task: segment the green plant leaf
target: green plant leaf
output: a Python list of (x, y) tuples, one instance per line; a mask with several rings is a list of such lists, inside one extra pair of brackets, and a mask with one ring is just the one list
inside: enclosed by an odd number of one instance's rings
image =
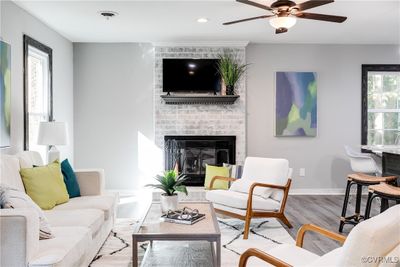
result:
[(219, 55), (218, 72), (223, 80), (225, 82), (226, 86), (232, 86), (234, 87), (235, 85), (240, 79), (245, 72), (248, 66), (248, 64), (241, 64), (230, 54), (224, 53), (226, 54)]
[(150, 187), (162, 190), (163, 191), (168, 195), (169, 195), (169, 193), (168, 189), (164, 186), (160, 184), (148, 184), (144, 186), (149, 187)]
[(187, 196), (188, 194), (186, 186), (182, 185), (178, 186), (175, 186), (174, 188), (176, 191), (185, 193)]

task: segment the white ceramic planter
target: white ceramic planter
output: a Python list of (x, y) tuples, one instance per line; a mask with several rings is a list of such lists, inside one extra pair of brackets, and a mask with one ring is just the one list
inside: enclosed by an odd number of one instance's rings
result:
[(161, 208), (163, 213), (169, 212), (168, 211), (168, 210), (172, 210), (174, 211), (178, 209), (178, 195), (169, 196), (162, 194), (161, 194), (160, 198)]

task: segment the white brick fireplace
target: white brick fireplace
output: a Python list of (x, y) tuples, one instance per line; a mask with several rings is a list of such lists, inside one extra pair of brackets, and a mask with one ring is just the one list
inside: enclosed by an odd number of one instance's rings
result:
[(232, 47), (208, 46), (197, 47), (195, 46), (155, 46), (154, 91), (155, 141), (157, 146), (162, 149), (164, 148), (164, 135), (232, 135), (236, 136), (236, 162), (241, 165), (244, 160), (246, 152), (246, 81), (244, 77), (236, 87), (236, 93), (241, 96), (233, 105), (205, 104), (194, 104), (166, 105), (160, 95), (165, 94), (162, 90), (162, 58), (217, 58), (220, 53), (231, 53), (241, 61), (245, 63), (245, 45)]

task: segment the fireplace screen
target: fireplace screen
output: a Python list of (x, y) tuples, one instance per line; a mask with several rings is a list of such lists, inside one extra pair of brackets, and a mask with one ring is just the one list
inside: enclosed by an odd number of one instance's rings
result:
[(178, 172), (190, 176), (185, 185), (199, 186), (203, 186), (204, 183), (206, 164), (217, 166), (221, 166), (225, 163), (235, 164), (235, 136), (165, 136), (165, 169), (178, 169)]

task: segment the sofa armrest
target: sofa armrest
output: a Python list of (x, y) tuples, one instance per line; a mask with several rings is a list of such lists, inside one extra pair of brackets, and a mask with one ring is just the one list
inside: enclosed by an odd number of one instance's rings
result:
[(104, 170), (102, 169), (82, 169), (78, 170), (75, 170), (75, 172), (80, 189), (81, 196), (100, 195), (104, 192), (104, 182), (105, 184), (104, 177)]
[(0, 266), (28, 266), (29, 261), (34, 257), (37, 252), (39, 245), (39, 217), (35, 210), (19, 208), (20, 209), (0, 209)]

